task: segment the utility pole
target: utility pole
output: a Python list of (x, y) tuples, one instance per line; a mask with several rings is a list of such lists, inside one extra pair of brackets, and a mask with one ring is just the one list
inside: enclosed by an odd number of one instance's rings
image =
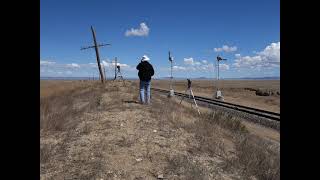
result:
[[(216, 60), (218, 61), (218, 69), (217, 74), (218, 72), (217, 77), (217, 82), (219, 82), (219, 64), (220, 60)], [(217, 88), (219, 91), (219, 84), (217, 84)]]
[(96, 39), (95, 31), (91, 25), (91, 28), (93, 36), (94, 42), (94, 46), (96, 54), (97, 61), (99, 69), (100, 77), (103, 84), (104, 82), (104, 76), (101, 68), (100, 59), (98, 48), (97, 42)]
[(92, 46), (81, 48), (81, 50), (92, 48), (95, 48), (96, 55), (98, 67), (100, 75), (101, 82), (104, 83), (105, 79), (103, 73), (100, 62), (100, 59), (98, 47), (106, 46), (107, 45), (112, 45), (110, 44), (100, 44), (98, 45), (96, 38), (95, 30), (94, 30), (93, 26), (91, 26), (92, 36), (93, 34), (94, 45)]
[(104, 74), (103, 72), (104, 75), (105, 80), (104, 78), (105, 82), (107, 80), (106, 77), (106, 72), (104, 64), (102, 62), (102, 67)]
[(117, 77), (117, 57), (115, 57), (115, 74), (114, 81)]

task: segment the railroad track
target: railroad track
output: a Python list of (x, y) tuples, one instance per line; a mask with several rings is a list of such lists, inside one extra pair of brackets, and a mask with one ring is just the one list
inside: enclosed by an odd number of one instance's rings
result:
[[(208, 98), (199, 96), (194, 96), (196, 100), (196, 101), (204, 103), (204, 104), (213, 105), (237, 111), (246, 113), (252, 115), (265, 118), (273, 121), (277, 121), (280, 122), (280, 113), (277, 113), (259, 109), (245, 106), (240, 105), (231, 103)], [(168, 95), (169, 91), (168, 90), (153, 88), (151, 88), (152, 90), (163, 93), (167, 93)], [(181, 97), (186, 97), (187, 99), (189, 95), (187, 94), (176, 92), (174, 94)]]

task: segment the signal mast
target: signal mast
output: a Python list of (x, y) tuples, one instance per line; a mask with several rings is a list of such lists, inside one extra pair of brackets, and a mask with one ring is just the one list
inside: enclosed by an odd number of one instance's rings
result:
[(216, 69), (218, 69), (217, 74), (217, 90), (215, 96), (216, 99), (219, 99), (223, 101), (224, 99), (222, 95), (222, 93), (219, 88), (219, 70), (220, 66), (219, 65), (220, 61), (227, 60), (227, 59), (222, 58), (218, 55), (216, 59), (218, 68)]
[(169, 50), (169, 61), (171, 65), (171, 69), (170, 84), (170, 91), (168, 96), (171, 97), (175, 96), (174, 95), (174, 92), (172, 84), (173, 82), (173, 77), (172, 73), (173, 69), (173, 56), (172, 58), (171, 54)]

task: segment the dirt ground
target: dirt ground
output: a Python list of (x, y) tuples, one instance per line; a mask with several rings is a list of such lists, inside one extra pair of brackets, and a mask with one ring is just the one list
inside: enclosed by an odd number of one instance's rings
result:
[[(280, 179), (279, 143), (274, 143), (249, 132), (237, 118), (220, 113), (208, 114), (202, 109), (203, 115), (199, 116), (196, 111), (184, 106), (180, 106), (174, 101), (156, 93), (152, 94), (152, 104), (148, 106), (138, 104), (138, 87), (136, 82), (127, 82), (124, 88), (121, 83), (109, 82), (103, 86), (87, 82), (76, 83), (72, 82), (64, 82), (69, 85), (59, 85), (56, 93), (54, 83), (42, 82), (41, 93), (40, 150), (40, 173), (41, 179), (160, 179), (172, 179)], [(265, 130), (264, 132), (276, 141), (278, 137)], [(250, 125), (258, 131), (256, 126)], [(45, 91), (53, 91), (49, 93)]]
[[(275, 94), (270, 96), (257, 96), (254, 90), (260, 89), (268, 89), (275, 92), (280, 92), (280, 80), (221, 80), (219, 82), (219, 86), (225, 101), (246, 106), (262, 109), (275, 112), (280, 112), (280, 95)], [(200, 96), (206, 97), (213, 98), (215, 92), (217, 87), (218, 82), (214, 81), (204, 80), (192, 80), (192, 88), (195, 95)], [(175, 80), (173, 84), (173, 89), (178, 92), (185, 92), (187, 84), (187, 81)], [(155, 80), (152, 85), (156, 88), (169, 89), (170, 80)]]

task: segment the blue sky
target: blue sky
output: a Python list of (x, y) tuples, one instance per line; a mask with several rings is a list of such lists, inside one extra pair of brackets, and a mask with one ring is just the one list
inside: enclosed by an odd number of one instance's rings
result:
[(98, 43), (109, 43), (113, 45), (100, 48), (100, 56), (106, 68), (108, 78), (114, 75), (112, 62), (116, 56), (122, 67), (123, 75), (127, 77), (138, 77), (135, 68), (143, 54), (148, 55), (156, 71), (155, 78), (170, 75), (168, 56), (168, 49), (174, 58), (174, 77), (216, 77), (215, 59), (218, 54), (229, 59), (221, 64), (221, 78), (280, 76), (280, 4), (279, 0), (252, 1), (246, 0), (239, 1), (235, 0), (211, 1), (198, 0), (188, 1), (177, 0), (173, 1), (165, 0), (144, 1), (140, 0), (131, 1), (117, 0), (86, 0), (80, 1), (70, 0), (66, 1), (58, 0), (40, 0), (40, 76), (89, 76), (98, 75), (94, 49), (80, 51), (81, 47), (93, 45), (92, 34), (89, 26), (93, 25), (96, 31)]

